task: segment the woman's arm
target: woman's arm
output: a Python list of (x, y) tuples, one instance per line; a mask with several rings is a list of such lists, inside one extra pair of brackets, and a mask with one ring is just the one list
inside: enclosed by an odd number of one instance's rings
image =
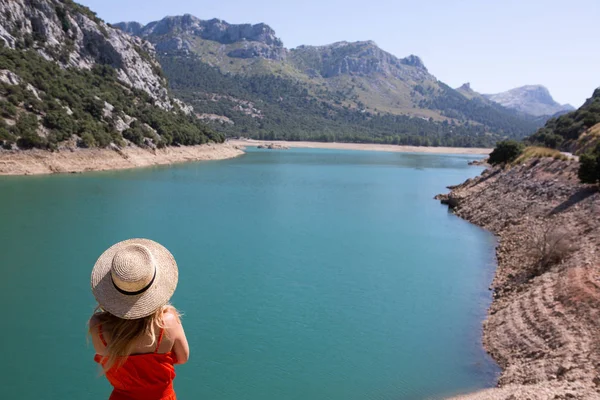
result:
[(165, 328), (169, 337), (174, 341), (172, 350), (175, 354), (177, 359), (177, 364), (184, 364), (188, 361), (190, 353), (189, 345), (181, 322), (178, 316), (174, 311), (166, 310), (164, 318)]
[(97, 315), (95, 313), (90, 319), (88, 323), (88, 331), (91, 338), (93, 346), (97, 354), (105, 355), (106, 351), (106, 347), (103, 344), (99, 337), (98, 332), (98, 325), (100, 322)]

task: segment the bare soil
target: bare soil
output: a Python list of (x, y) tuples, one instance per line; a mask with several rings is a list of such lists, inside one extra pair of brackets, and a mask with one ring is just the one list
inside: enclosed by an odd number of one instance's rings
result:
[(99, 171), (124, 169), (206, 160), (218, 160), (236, 157), (244, 153), (240, 147), (228, 144), (207, 144), (207, 145), (173, 147), (161, 149), (146, 149), (134, 146), (129, 146), (122, 149), (117, 148), (107, 149), (82, 149), (74, 147), (66, 147), (54, 152), (40, 150), (10, 151), (0, 150), (0, 175), (26, 175), (64, 173), (77, 173), (89, 171)]
[(231, 140), (230, 143), (240, 146), (256, 147), (260, 145), (264, 145), (275, 144), (290, 148), (312, 148), (331, 149), (354, 150), (374, 151), (395, 152), (418, 153), (457, 154), (489, 155), (493, 149), (481, 148), (436, 147), (416, 146), (408, 146), (360, 143), (339, 143), (288, 141), (270, 141), (248, 140)]
[[(461, 397), (462, 400), (523, 399), (600, 399), (600, 194), (595, 186), (579, 184), (576, 174), (579, 163), (575, 160), (565, 161), (546, 158), (532, 160), (509, 169), (491, 168), (478, 177), (452, 188), (450, 194), (438, 197), (455, 208), (456, 214), (495, 233), (500, 238), (497, 250), (498, 267), (492, 286), (494, 299), (484, 325), (483, 341), (486, 349), (503, 369), (497, 388)], [(559, 234), (565, 240), (542, 249), (546, 253), (558, 249), (561, 257), (551, 258), (550, 262), (542, 261), (536, 246), (547, 237), (555, 237)]]

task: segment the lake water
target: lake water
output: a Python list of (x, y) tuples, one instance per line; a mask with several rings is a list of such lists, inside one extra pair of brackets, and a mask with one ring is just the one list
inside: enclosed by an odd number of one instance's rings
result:
[(111, 389), (93, 362), (93, 348), (86, 343), (86, 322), (95, 306), (88, 279), (96, 258), (111, 244), (134, 236), (158, 240), (173, 252), (180, 268), (180, 282), (172, 303), (185, 313), (184, 322), (191, 348), (191, 362), (177, 368), (176, 390), (180, 399), (241, 400), (389, 400), (437, 398), (493, 385), (497, 368), (481, 348), (481, 325), (490, 300), (488, 290), (494, 267), (494, 236), (450, 214), (432, 196), (480, 172), (482, 168), (466, 166), (470, 156), (411, 154), (299, 149), (281, 152), (252, 150), (238, 159), (136, 170), (57, 176), (0, 178), (0, 251), (2, 262), (0, 297), (3, 311), (0, 347), (3, 357), (0, 374), (3, 399), (106, 399)]

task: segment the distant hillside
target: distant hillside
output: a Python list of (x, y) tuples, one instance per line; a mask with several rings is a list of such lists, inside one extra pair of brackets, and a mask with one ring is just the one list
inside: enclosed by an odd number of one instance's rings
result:
[(105, 147), (113, 144), (124, 146), (131, 142), (143, 147), (160, 147), (172, 144), (192, 144), (223, 141), (223, 136), (210, 129), (191, 113), (191, 109), (169, 95), (167, 83), (160, 66), (154, 57), (154, 49), (149, 43), (125, 34), (107, 25), (90, 10), (70, 0), (1, 0), (0, 5), (0, 145), (6, 149), (26, 149), (33, 148), (56, 149), (66, 143), (83, 147)]
[(232, 25), (220, 20), (203, 21), (190, 15), (166, 18), (143, 26), (134, 22), (114, 24), (120, 29), (148, 40), (157, 48), (157, 54), (174, 92), (192, 105), (198, 115), (226, 134), (267, 138), (381, 142), (385, 143), (487, 146), (504, 137), (523, 138), (541, 126), (540, 121), (490, 102), (466, 98), (436, 79), (417, 56), (398, 58), (382, 50), (373, 42), (341, 42), (326, 46), (302, 46), (288, 51), (270, 27), (264, 24), (252, 25)]
[(469, 99), (473, 99), (475, 98), (485, 102), (492, 102), (488, 98), (472, 89), (470, 83), (466, 83), (464, 84), (455, 90), (460, 93)]
[(546, 146), (576, 153), (582, 153), (596, 145), (600, 140), (600, 87), (594, 91), (591, 98), (586, 101), (584, 105), (577, 110), (549, 120), (546, 125), (528, 139), (531, 142), (542, 144)]
[(568, 104), (562, 105), (556, 102), (552, 97), (546, 87), (539, 85), (529, 85), (510, 90), (506, 92), (495, 94), (488, 94), (482, 95), (487, 98), (505, 107), (519, 111), (534, 116), (553, 116), (575, 110), (575, 108)]

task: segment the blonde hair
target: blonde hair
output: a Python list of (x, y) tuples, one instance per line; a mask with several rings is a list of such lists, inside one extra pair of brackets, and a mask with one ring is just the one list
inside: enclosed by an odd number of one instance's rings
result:
[(103, 357), (103, 362), (105, 359), (104, 369), (108, 370), (114, 366), (120, 367), (132, 353), (141, 338), (145, 336), (151, 339), (150, 347), (154, 346), (157, 341), (156, 327), (164, 329), (163, 315), (167, 312), (172, 312), (179, 321), (180, 313), (172, 306), (167, 304), (152, 314), (143, 318), (128, 320), (117, 317), (103, 310), (98, 306), (94, 312), (89, 324), (89, 335), (93, 334), (94, 329), (101, 328), (104, 335), (108, 334), (110, 340), (107, 343), (107, 351), (108, 355)]

